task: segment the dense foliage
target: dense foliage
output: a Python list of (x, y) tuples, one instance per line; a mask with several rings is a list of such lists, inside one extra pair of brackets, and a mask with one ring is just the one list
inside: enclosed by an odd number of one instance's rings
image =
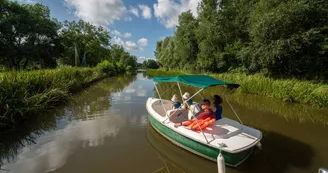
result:
[(95, 26), (81, 20), (77, 22), (75, 21), (70, 22), (68, 21), (61, 23), (50, 17), (50, 11), (48, 7), (40, 4), (31, 5), (27, 4), (22, 5), (8, 0), (0, 0), (0, 67), (8, 69), (29, 69), (52, 68), (58, 65), (83, 66), (87, 66), (92, 67), (105, 60), (123, 68), (134, 69), (137, 65), (137, 58), (131, 55), (120, 46), (110, 44), (110, 35), (108, 30), (100, 26)]
[(194, 17), (190, 11), (182, 13), (179, 17), (179, 23), (173, 37), (168, 37), (158, 42), (155, 53), (156, 58), (165, 69), (180, 69), (201, 72), (219, 72), (236, 71), (245, 72), (251, 74), (260, 72), (273, 77), (293, 77), (311, 79), (328, 79), (328, 4), (326, 0), (223, 0), (219, 1), (215, 0), (203, 0), (199, 5), (197, 18)]
[(142, 65), (144, 68), (153, 69), (158, 69), (159, 67), (158, 63), (154, 60), (152, 59), (148, 59), (144, 61)]

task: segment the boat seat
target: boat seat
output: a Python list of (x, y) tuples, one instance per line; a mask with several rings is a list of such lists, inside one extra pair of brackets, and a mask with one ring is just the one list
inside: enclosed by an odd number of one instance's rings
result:
[(188, 119), (188, 110), (186, 109), (175, 109), (167, 111), (167, 115), (170, 117), (170, 121), (174, 123), (178, 123), (180, 122), (187, 121)]
[(200, 107), (198, 103), (194, 103), (193, 105), (190, 105), (190, 109), (188, 113), (188, 118), (189, 120), (193, 119), (194, 115), (196, 117), (200, 112), (201, 111)]

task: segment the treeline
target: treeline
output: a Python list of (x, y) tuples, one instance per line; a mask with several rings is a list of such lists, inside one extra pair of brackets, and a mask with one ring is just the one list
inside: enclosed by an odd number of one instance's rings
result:
[(197, 72), (212, 72), (216, 73), (227, 72), (243, 72), (247, 74), (261, 73), (274, 77), (293, 77), (305, 79), (328, 79), (328, 4), (326, 0), (211, 0), (203, 0), (198, 7), (198, 17), (195, 18), (190, 11), (182, 13), (179, 17), (179, 23), (173, 37), (168, 37), (158, 42), (155, 53), (156, 58), (162, 66), (167, 69), (179, 69)]
[(59, 65), (82, 66), (87, 66), (91, 67), (95, 66), (100, 62), (107, 60), (115, 66), (123, 66), (131, 70), (137, 66), (137, 58), (124, 50), (122, 46), (110, 44), (110, 34), (108, 30), (100, 26), (95, 26), (82, 20), (78, 21), (66, 21), (62, 23), (55, 19), (50, 17), (50, 11), (48, 7), (40, 4), (30, 5), (21, 5), (16, 2), (5, 0), (0, 0), (0, 67), (6, 69), (30, 69), (53, 68)]

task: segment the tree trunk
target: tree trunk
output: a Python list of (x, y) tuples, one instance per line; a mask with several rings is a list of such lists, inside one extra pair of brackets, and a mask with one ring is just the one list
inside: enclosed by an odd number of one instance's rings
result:
[(75, 51), (75, 64), (76, 68), (78, 65), (78, 61), (79, 57), (78, 56), (77, 45), (78, 44), (74, 43)]

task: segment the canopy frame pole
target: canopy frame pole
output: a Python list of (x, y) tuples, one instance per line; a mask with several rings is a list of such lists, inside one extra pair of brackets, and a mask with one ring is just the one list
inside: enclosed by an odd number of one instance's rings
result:
[[(201, 94), (200, 92), (199, 95), (200, 96), (203, 101), (204, 99)], [(196, 90), (197, 92), (197, 89), (198, 88), (194, 87)]]
[[(200, 128), (200, 130), (204, 137), (207, 143), (208, 145), (209, 143), (209, 142), (207, 138), (202, 129), (201, 129), (198, 121), (194, 114), (192, 112), (192, 115), (195, 119), (199, 128)], [(203, 88), (201, 89), (192, 96), (187, 100), (185, 102), (189, 101), (189, 100), (198, 94), (205, 89)]]
[[(241, 124), (243, 125), (243, 123), (237, 113), (232, 106), (228, 100), (225, 96), (228, 90), (227, 91), (227, 87), (225, 91), (222, 95), (222, 99), (223, 97), (227, 102), (233, 112), (238, 119)], [(232, 92), (234, 90), (233, 88)]]
[(243, 125), (243, 123), (238, 115), (230, 103), (226, 97), (225, 99), (232, 110), (242, 125)]
[[(203, 88), (197, 92), (193, 95), (187, 100), (184, 101), (182, 105), (188, 101), (192, 98), (194, 97), (203, 90), (205, 90)], [(167, 117), (163, 122), (162, 120), (163, 124), (167, 119), (171, 118), (167, 115)], [(171, 114), (173, 114), (178, 110), (176, 110)], [(193, 117), (195, 118), (194, 114)], [(167, 112), (165, 113), (167, 114)], [(164, 107), (164, 106), (163, 105), (163, 107)], [(181, 106), (180, 105), (180, 107), (181, 107)]]
[(181, 95), (181, 101), (183, 98), (182, 99), (183, 96), (182, 91), (180, 87), (179, 82), (177, 82), (177, 83), (179, 90), (179, 91)]
[(200, 130), (204, 137), (207, 143), (208, 145), (209, 143), (209, 142), (206, 136), (203, 131), (200, 127), (199, 122), (195, 116), (196, 115), (192, 114), (196, 121), (198, 126), (200, 129)]
[(153, 82), (154, 85), (157, 92), (159, 96), (160, 100), (162, 106), (165, 111), (165, 115), (167, 116), (167, 111), (164, 105), (160, 94), (157, 87), (155, 82)]

